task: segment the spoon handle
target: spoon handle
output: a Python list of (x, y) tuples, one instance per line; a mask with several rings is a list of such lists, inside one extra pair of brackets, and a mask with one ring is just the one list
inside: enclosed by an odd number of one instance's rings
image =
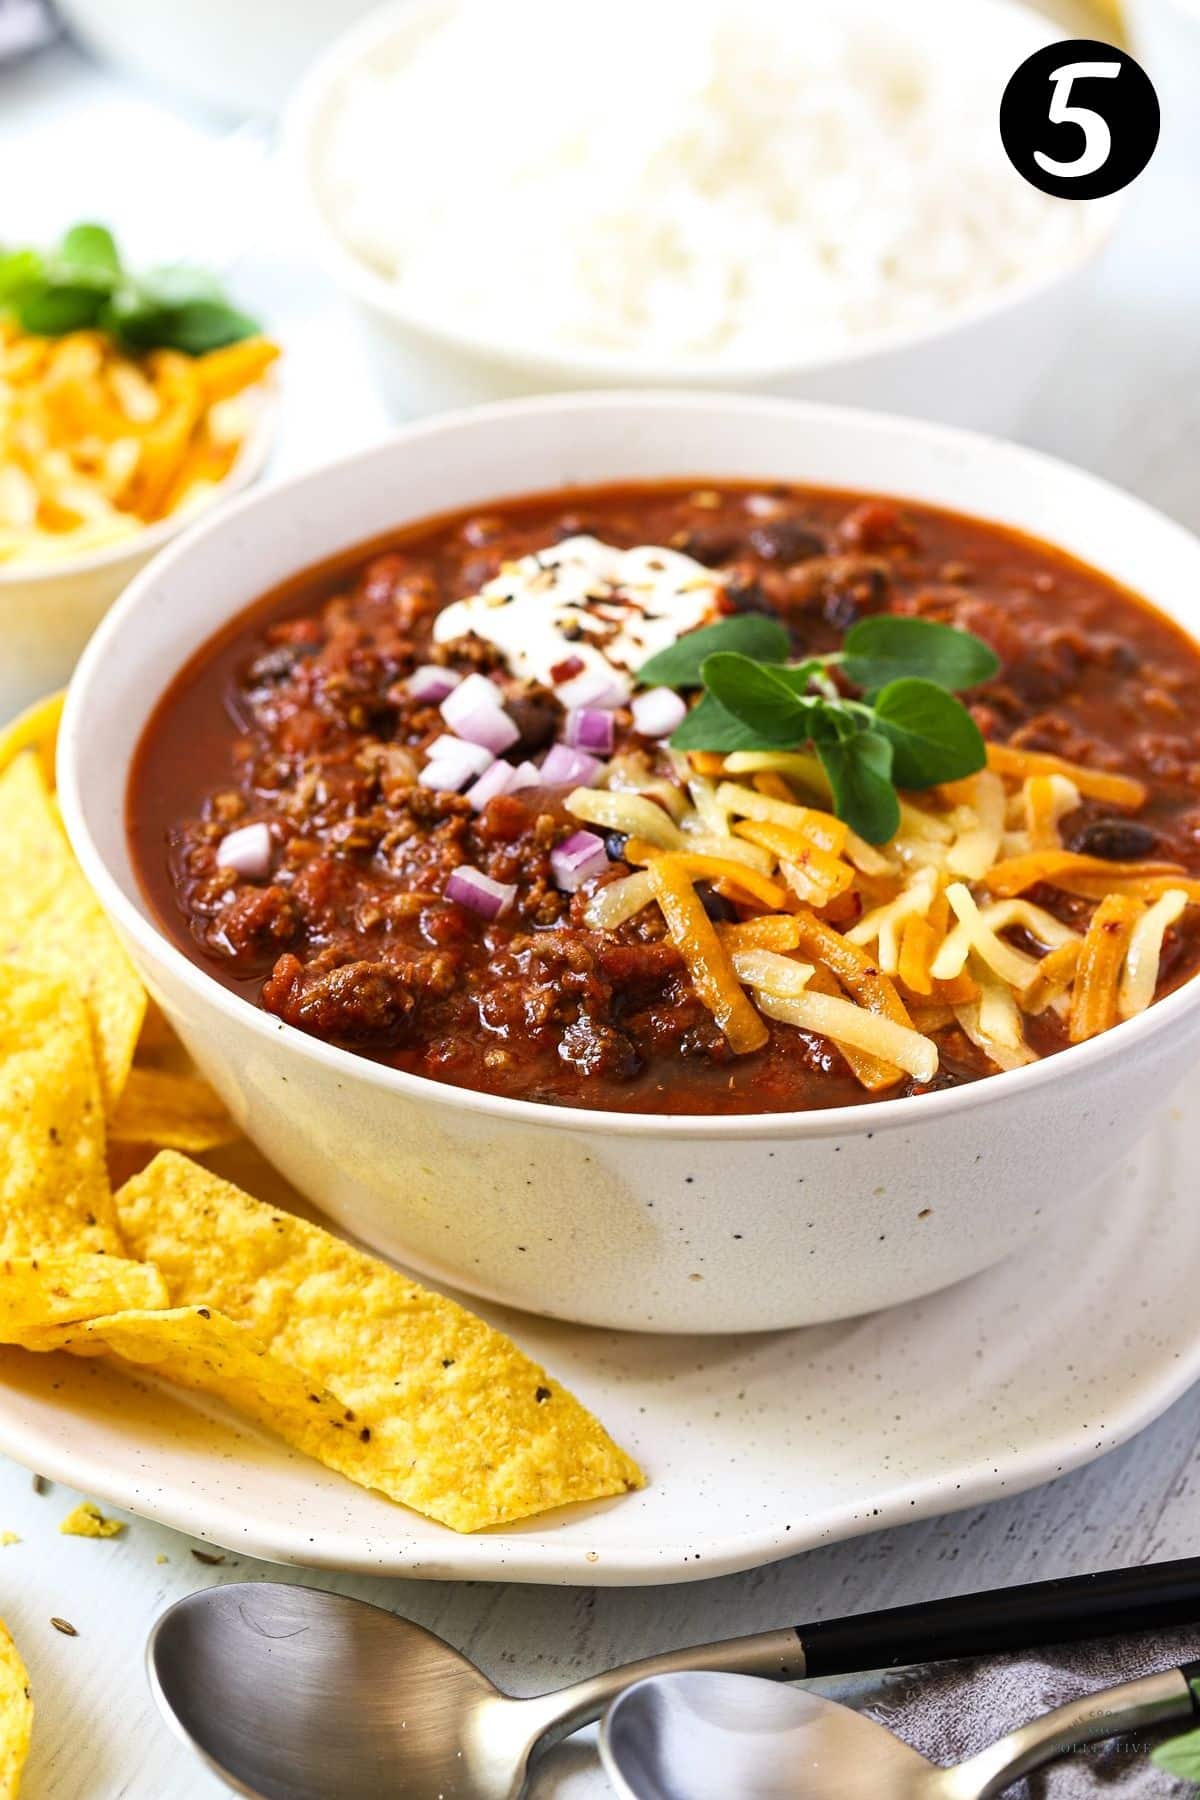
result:
[(1193, 1684), (1200, 1673), (1200, 1665), (1192, 1663), (1179, 1668), (1134, 1679), (1071, 1701), (1011, 1732), (981, 1752), (946, 1773), (945, 1787), (955, 1800), (986, 1800), (1034, 1769), (1088, 1745), (1134, 1730), (1153, 1728), (1175, 1720), (1185, 1721), (1200, 1716), (1200, 1707)]
[(1107, 1571), (931, 1601), (797, 1627), (808, 1676), (820, 1676), (929, 1661), (976, 1656), (1200, 1621), (1200, 1558), (1189, 1558), (1137, 1568)]

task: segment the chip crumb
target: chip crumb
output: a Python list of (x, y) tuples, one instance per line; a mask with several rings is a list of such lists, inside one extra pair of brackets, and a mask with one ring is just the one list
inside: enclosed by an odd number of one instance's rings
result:
[(13, 1531), (5, 1530), (0, 1532), (0, 1547), (7, 1547), (18, 1544), (22, 1541), (19, 1535)]
[(125, 1530), (125, 1522), (105, 1517), (93, 1502), (84, 1501), (62, 1520), (59, 1528), (60, 1534), (93, 1539), (108, 1539), (116, 1537)]
[(59, 1632), (70, 1637), (77, 1637), (79, 1633), (72, 1623), (65, 1619), (57, 1616), (51, 1616), (50, 1623)]
[(166, 1554), (159, 1552), (156, 1556), (155, 1560), (157, 1564), (165, 1564), (169, 1562), (169, 1558)]

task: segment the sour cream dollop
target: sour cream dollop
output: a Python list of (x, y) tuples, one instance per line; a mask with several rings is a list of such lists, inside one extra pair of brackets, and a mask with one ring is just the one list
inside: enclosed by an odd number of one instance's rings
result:
[(436, 619), (434, 637), (443, 644), (472, 633), (497, 647), (513, 675), (554, 685), (553, 670), (574, 657), (584, 666), (575, 672), (614, 675), (629, 688), (631, 676), (652, 656), (674, 644), (680, 636), (721, 616), (724, 578), (685, 554), (652, 544), (623, 550), (588, 535), (577, 535), (505, 565), (476, 595), (450, 605)]

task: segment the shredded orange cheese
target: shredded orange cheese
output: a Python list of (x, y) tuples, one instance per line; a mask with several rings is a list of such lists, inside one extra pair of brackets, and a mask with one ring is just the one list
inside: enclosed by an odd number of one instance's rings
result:
[(710, 1010), (736, 1054), (744, 1054), (762, 1047), (769, 1035), (765, 1024), (743, 992), (729, 958), (687, 874), (685, 858), (661, 854), (649, 865), (656, 899), (662, 911), (669, 937), (683, 956), (699, 999)]
[(1118, 982), (1133, 930), (1143, 910), (1138, 901), (1119, 895), (1109, 895), (1101, 902), (1092, 918), (1080, 952), (1069, 1017), (1069, 1036), (1073, 1043), (1084, 1041), (1108, 1029), (1118, 1021)]
[(1144, 784), (1133, 778), (1076, 765), (1051, 754), (1016, 748), (1010, 745), (989, 743), (987, 747), (988, 767), (998, 774), (1023, 780), (1030, 776), (1059, 775), (1073, 782), (1082, 795), (1136, 810), (1144, 804), (1147, 796)]

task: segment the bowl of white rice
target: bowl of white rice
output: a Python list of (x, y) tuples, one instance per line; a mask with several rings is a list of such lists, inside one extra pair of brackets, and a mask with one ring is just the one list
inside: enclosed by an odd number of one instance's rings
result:
[(1002, 430), (1013, 424), (1067, 333), (1093, 256), (1111, 231), (1114, 203), (1061, 201), (1035, 191), (1005, 159), (997, 125), (1000, 94), (1014, 68), (1057, 33), (1044, 18), (1012, 0), (911, 0), (902, 8), (858, 0), (604, 0), (401, 0), (351, 29), (311, 70), (289, 109), (285, 141), (319, 255), (367, 321), (386, 389), (404, 413), (531, 392), (646, 383), (764, 390), (876, 406)]

